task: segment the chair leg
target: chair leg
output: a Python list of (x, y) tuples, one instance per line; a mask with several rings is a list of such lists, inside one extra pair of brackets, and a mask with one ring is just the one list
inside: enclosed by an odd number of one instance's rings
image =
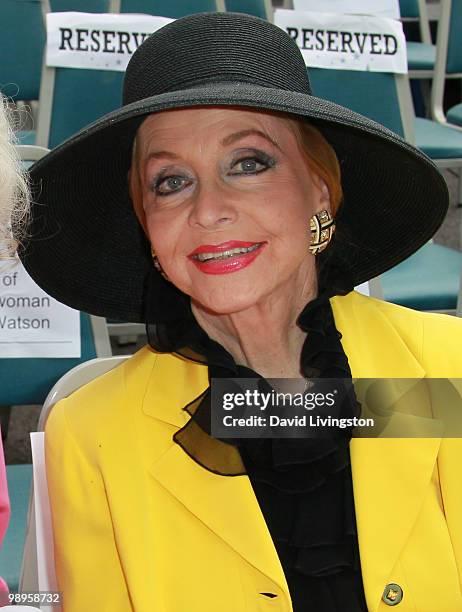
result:
[(0, 422), (2, 438), (2, 441), (5, 442), (7, 438), (8, 434), (9, 425), (11, 412), (11, 406), (0, 406)]

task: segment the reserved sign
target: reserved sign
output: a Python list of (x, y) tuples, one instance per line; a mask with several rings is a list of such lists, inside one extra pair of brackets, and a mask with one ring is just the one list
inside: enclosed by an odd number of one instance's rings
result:
[(394, 19), (400, 19), (400, 11), (399, 0), (370, 0), (366, 2), (363, 0), (294, 0), (293, 5), (294, 9), (298, 11), (324, 12), (333, 13), (358, 14), (365, 14)]
[(48, 358), (63, 357), (80, 357), (81, 352), (80, 335), (80, 317), (79, 312), (64, 305), (48, 295), (32, 280), (19, 260), (7, 260), (0, 263), (0, 356), (4, 358), (19, 358), (42, 357)]
[(51, 12), (46, 15), (47, 23), (47, 33), (46, 62), (48, 66), (120, 71), (124, 71), (132, 55), (150, 34), (173, 20), (169, 18), (138, 14), (99, 14), (76, 12)]
[(401, 22), (395, 20), (369, 16), (305, 12), (279, 9), (275, 12), (274, 23), (283, 29), (294, 39), (301, 51), (308, 67), (312, 67), (396, 73), (407, 73), (406, 44)]

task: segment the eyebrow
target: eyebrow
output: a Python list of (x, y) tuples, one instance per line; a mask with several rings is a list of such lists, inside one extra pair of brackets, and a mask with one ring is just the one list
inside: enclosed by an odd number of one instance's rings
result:
[(151, 152), (149, 153), (144, 161), (146, 162), (152, 159), (157, 159), (162, 158), (173, 159), (171, 160), (179, 159), (179, 156), (173, 153), (168, 151), (163, 150), (161, 151), (157, 151)]
[(231, 134), (225, 137), (221, 142), (221, 146), (227, 146), (245, 137), (252, 135), (256, 135), (262, 137), (272, 144), (277, 148), (280, 149), (278, 145), (269, 135), (262, 131), (254, 128), (248, 129), (239, 131)]
[[(221, 146), (228, 146), (248, 136), (254, 135), (262, 137), (279, 149), (281, 149), (276, 142), (272, 139), (267, 134), (260, 130), (252, 128), (250, 129), (242, 130), (231, 134), (225, 137), (221, 142)], [(172, 152), (164, 150), (159, 151), (153, 151), (148, 154), (145, 160), (145, 164), (152, 159), (165, 159), (165, 158), (173, 160), (179, 159), (179, 156)]]

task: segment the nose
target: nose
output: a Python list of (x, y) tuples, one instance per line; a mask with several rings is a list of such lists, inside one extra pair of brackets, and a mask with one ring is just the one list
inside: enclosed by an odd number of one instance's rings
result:
[(212, 229), (214, 230), (227, 227), (235, 222), (238, 216), (238, 212), (227, 190), (214, 183), (208, 184), (203, 183), (197, 191), (194, 200), (189, 217), (189, 222), (192, 227), (199, 227), (203, 229)]

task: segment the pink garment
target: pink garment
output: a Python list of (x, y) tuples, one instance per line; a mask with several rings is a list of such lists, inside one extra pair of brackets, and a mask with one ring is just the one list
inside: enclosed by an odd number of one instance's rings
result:
[[(1, 435), (0, 431), (0, 548), (9, 523), (10, 511), (10, 506), (8, 494), (5, 463)], [(0, 576), (0, 593), (8, 592), (8, 588), (4, 580)]]

